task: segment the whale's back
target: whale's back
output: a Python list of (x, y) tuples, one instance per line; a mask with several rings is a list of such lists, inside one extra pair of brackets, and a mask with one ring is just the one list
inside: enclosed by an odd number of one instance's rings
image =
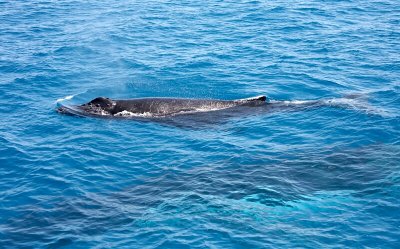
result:
[(237, 105), (235, 101), (216, 100), (196, 99), (163, 98), (145, 98), (141, 99), (121, 100), (116, 101), (116, 105), (114, 110), (112, 114), (114, 115), (119, 113), (125, 111), (133, 113), (150, 113), (156, 115), (165, 115), (181, 113), (189, 112), (202, 111), (207, 111), (218, 110), (228, 108)]
[(70, 107), (60, 106), (58, 111), (65, 114), (84, 116), (119, 117), (159, 117), (174, 116), (180, 114), (191, 114), (201, 112), (206, 112), (222, 110), (235, 107), (236, 106), (256, 106), (264, 104), (266, 100), (265, 95), (251, 98), (234, 100), (193, 99), (177, 98), (144, 98), (115, 100), (103, 97), (98, 97), (87, 103), (77, 106)]

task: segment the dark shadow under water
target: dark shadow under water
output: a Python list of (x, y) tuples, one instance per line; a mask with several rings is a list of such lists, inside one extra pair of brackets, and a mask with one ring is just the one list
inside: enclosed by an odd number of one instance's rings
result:
[[(161, 175), (142, 179), (140, 184), (125, 188), (118, 192), (84, 194), (86, 195), (59, 199), (58, 202), (31, 205), (17, 216), (8, 220), (7, 229), (3, 229), (2, 240), (8, 242), (7, 247), (23, 248), (46, 244), (51, 248), (55, 248), (70, 244), (83, 238), (105, 233), (111, 230), (126, 226), (139, 231), (153, 223), (150, 213), (155, 211), (173, 218), (178, 215), (188, 218), (201, 216), (208, 220), (215, 216), (245, 215), (248, 210), (243, 210), (243, 214), (230, 214), (229, 202), (240, 200), (246, 203), (255, 203), (270, 207), (287, 206), (300, 201), (306, 201), (313, 193), (323, 191), (349, 191), (355, 195), (366, 197), (377, 194), (390, 197), (386, 190), (394, 184), (388, 177), (398, 167), (399, 149), (389, 149), (383, 145), (375, 145), (355, 150), (347, 150), (336, 152), (327, 149), (318, 153), (308, 153), (293, 155), (292, 159), (278, 159), (269, 163), (235, 165), (229, 161), (215, 165), (211, 165), (188, 170), (167, 170)], [(225, 202), (214, 202), (215, 198)]]

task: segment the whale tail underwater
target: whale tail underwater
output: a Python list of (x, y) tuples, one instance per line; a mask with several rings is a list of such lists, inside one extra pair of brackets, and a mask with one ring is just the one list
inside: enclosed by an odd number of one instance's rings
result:
[(156, 118), (165, 117), (202, 112), (208, 112), (234, 108), (235, 107), (255, 107), (265, 105), (267, 100), (266, 96), (263, 95), (254, 97), (234, 100), (222, 100), (200, 99), (170, 98), (143, 98), (120, 100), (116, 100), (105, 97), (98, 97), (82, 105), (70, 106), (59, 105), (57, 111), (63, 114), (82, 116), (111, 117), (121, 117), (130, 118), (139, 117)]

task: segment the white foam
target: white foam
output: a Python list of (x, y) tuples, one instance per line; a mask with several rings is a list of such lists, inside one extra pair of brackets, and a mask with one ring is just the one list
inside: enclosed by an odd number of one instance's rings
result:
[(332, 99), (322, 100), (322, 103), (329, 105), (345, 105), (354, 106), (358, 104), (359, 103), (356, 99), (340, 98), (334, 98)]
[(324, 106), (339, 107), (351, 109), (364, 112), (368, 114), (373, 114), (383, 116), (391, 116), (386, 110), (376, 108), (372, 106), (364, 99), (357, 97), (358, 98), (351, 97), (335, 98), (315, 100), (290, 100), (284, 101), (274, 100), (270, 100), (269, 103), (274, 104), (282, 105), (290, 107), (291, 106)]
[(352, 106), (365, 105), (365, 103), (361, 104), (360, 102), (355, 99), (343, 98), (333, 98), (331, 99), (311, 100), (285, 100), (281, 101), (277, 100), (270, 100), (269, 104), (270, 103), (275, 104), (282, 104), (287, 106), (308, 105), (318, 105), (339, 106)]
[(301, 105), (313, 103), (316, 101), (308, 100), (293, 100), (291, 101), (283, 101), (284, 104), (291, 105)]
[(310, 105), (318, 103), (318, 101), (316, 100), (285, 100), (281, 101), (277, 100), (271, 100), (267, 103), (272, 104), (277, 104), (286, 106), (290, 107), (291, 106), (306, 105)]
[(366, 112), (364, 113), (375, 115), (379, 115), (383, 117), (387, 117), (392, 116), (392, 114), (386, 110), (382, 108), (378, 108), (371, 105), (367, 102), (359, 99), (339, 98), (335, 98), (337, 99), (329, 99), (325, 101), (324, 100), (324, 104), (332, 106), (342, 107), (349, 108), (359, 111)]
[(68, 96), (67, 96), (63, 98), (57, 99), (56, 101), (57, 103), (62, 102), (66, 100), (70, 100), (75, 96), (77, 95), (70, 95)]

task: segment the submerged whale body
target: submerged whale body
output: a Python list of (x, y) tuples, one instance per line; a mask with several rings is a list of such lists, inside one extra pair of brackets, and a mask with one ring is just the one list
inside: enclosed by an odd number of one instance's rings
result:
[(145, 117), (161, 117), (200, 112), (206, 112), (226, 109), (239, 106), (246, 106), (250, 107), (263, 105), (266, 101), (266, 96), (257, 96), (257, 97), (235, 100), (220, 100), (198, 99), (170, 98), (143, 98), (123, 100), (115, 100), (104, 97), (98, 97), (85, 104), (79, 105), (73, 108), (62, 106), (58, 108), (58, 111), (65, 114), (85, 115), (94, 116), (117, 117), (125, 116), (126, 117)]

